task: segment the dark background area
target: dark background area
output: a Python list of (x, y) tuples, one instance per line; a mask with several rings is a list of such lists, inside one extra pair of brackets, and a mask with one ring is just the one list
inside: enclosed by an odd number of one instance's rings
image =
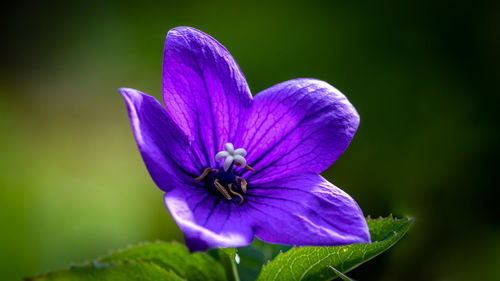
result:
[(228, 48), (245, 74), (253, 94), (282, 81), (300, 77), (311, 77), (325, 80), (346, 94), (361, 115), (361, 123), (353, 142), (341, 158), (323, 175), (355, 198), (367, 216), (413, 216), (416, 220), (408, 235), (391, 250), (347, 274), (358, 280), (499, 280), (500, 230), (498, 195), (499, 128), (497, 115), (499, 111), (500, 2), (412, 1), (348, 1), (258, 2), (178, 1), (173, 2), (123, 1), (80, 1), (60, 2), (24, 1), (4, 6), (1, 20), (0, 107), (0, 268), (2, 280), (19, 280), (23, 277), (84, 262), (115, 249), (146, 240), (182, 240), (182, 235), (164, 207), (162, 194), (151, 180), (137, 150), (123, 100), (117, 91), (118, 87), (133, 87), (161, 99), (161, 68), (164, 39), (169, 29), (183, 25), (195, 27), (211, 35)]

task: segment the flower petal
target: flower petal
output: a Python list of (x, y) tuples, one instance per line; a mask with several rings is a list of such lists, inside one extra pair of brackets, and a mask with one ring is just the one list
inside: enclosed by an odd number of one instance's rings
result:
[(199, 191), (191, 190), (186, 191), (176, 190), (166, 193), (164, 197), (166, 206), (183, 233), (185, 238), (186, 244), (191, 251), (201, 251), (213, 248), (224, 247), (241, 247), (249, 245), (253, 239), (253, 232), (250, 226), (250, 222), (248, 217), (244, 216), (244, 211), (240, 206), (222, 198), (218, 198), (206, 192), (203, 188)]
[(202, 165), (214, 167), (215, 163), (214, 154), (222, 149), (225, 142), (233, 142), (240, 126), (240, 118), (250, 106), (252, 98), (246, 81), (238, 66), (226, 48), (211, 37), (201, 31), (187, 27), (179, 27), (169, 31), (165, 44), (163, 67), (163, 98), (168, 113), (198, 149), (205, 154)]
[(312, 174), (303, 174), (285, 178), (257, 187), (249, 185), (246, 198), (245, 204), (252, 209), (247, 215), (253, 221), (252, 225), (256, 236), (263, 241), (274, 243), (298, 245), (325, 246), (343, 245), (355, 243), (370, 243), (370, 238), (368, 228), (362, 212), (355, 201), (347, 194), (318, 175)]
[(247, 179), (252, 181), (256, 184), (284, 177), (301, 172), (320, 173), (329, 167), (341, 154), (348, 146), (359, 124), (359, 116), (354, 108), (343, 94), (326, 82), (312, 79), (295, 79), (274, 86), (256, 95), (254, 99), (254, 103), (241, 138), (242, 147), (246, 148), (248, 152), (247, 161), (256, 171), (248, 174)]
[(171, 119), (167, 114), (165, 110), (157, 100), (134, 89), (121, 88), (120, 91), (126, 102), (133, 131), (141, 154), (148, 170), (156, 184), (159, 188), (165, 191), (169, 190), (175, 187), (184, 185), (182, 180), (192, 180), (192, 178), (198, 176), (198, 170), (201, 168), (197, 166), (199, 161), (193, 151), (185, 135)]

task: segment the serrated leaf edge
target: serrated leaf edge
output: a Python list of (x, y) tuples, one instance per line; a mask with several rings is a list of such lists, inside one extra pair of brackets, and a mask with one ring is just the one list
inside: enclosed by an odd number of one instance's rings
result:
[[(386, 241), (395, 236), (403, 231), (407, 232), (409, 230), (409, 226), (413, 223), (414, 219), (413, 217), (409, 217), (398, 219), (392, 217), (392, 213), (389, 216), (384, 218), (380, 216), (379, 218), (373, 219), (369, 216), (366, 217), (366, 220), (378, 221), (379, 220), (386, 220), (390, 219), (392, 221), (407, 221), (398, 231), (394, 231), (385, 237), (381, 240), (370, 243), (357, 243), (360, 244), (365, 244), (367, 245), (377, 243), (382, 243)], [(389, 249), (399, 241), (404, 235), (401, 235), (396, 241), (386, 249), (364, 261), (343, 271), (346, 273), (354, 269), (360, 265), (365, 263), (371, 260)], [(326, 257), (317, 262), (306, 270), (304, 272), (298, 280), (302, 280), (303, 278), (309, 270), (322, 261), (331, 255), (327, 255)], [(296, 247), (294, 246), (293, 248), (283, 254), (284, 255), (290, 251), (296, 249), (300, 249), (306, 247), (310, 247), (312, 246)], [(282, 270), (283, 266), (274, 276), (271, 280), (276, 280), (276, 278)], [(262, 267), (261, 274), (264, 269), (270, 263), (267, 263)], [(343, 247), (341, 246), (332, 246), (335, 247)], [(259, 281), (260, 274), (257, 279)], [(343, 245), (346, 246), (351, 246), (349, 245)], [(280, 254), (276, 257), (281, 256)], [(273, 261), (277, 258), (275, 257)]]

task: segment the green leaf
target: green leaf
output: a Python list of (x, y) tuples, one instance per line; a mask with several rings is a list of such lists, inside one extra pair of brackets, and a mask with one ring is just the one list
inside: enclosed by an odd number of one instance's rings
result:
[(43, 281), (48, 280), (52, 281), (73, 280), (77, 281), (96, 280), (198, 280), (207, 280), (222, 281), (227, 280), (225, 277), (224, 267), (212, 257), (205, 253), (190, 253), (185, 246), (177, 243), (157, 242), (159, 243), (147, 243), (132, 247), (125, 250), (115, 252), (108, 255), (89, 265), (49, 273), (33, 278), (26, 280)]
[(344, 281), (355, 281), (344, 274), (333, 267), (331, 266), (327, 266), (330, 268)]
[(242, 248), (238, 248), (238, 254), (241, 260), (237, 267), (241, 280), (249, 281), (256, 280), (259, 274), (263, 267), (263, 265), (269, 262), (276, 256), (281, 252), (285, 252), (291, 249), (293, 247), (288, 245), (274, 244), (267, 243), (255, 238), (251, 245)]
[(284, 254), (280, 254), (271, 262), (264, 267), (259, 276), (258, 281), (282, 280), (331, 280), (339, 276), (329, 266), (334, 268), (343, 273), (347, 272), (378, 255), (388, 249), (402, 238), (408, 230), (413, 220), (409, 218), (399, 220), (395, 220), (390, 216), (387, 218), (381, 218), (373, 220), (368, 217), (367, 222), (370, 232), (372, 241), (376, 241), (369, 244), (355, 244), (346, 246), (328, 247), (307, 247), (293, 248)]
[(220, 261), (224, 267), (227, 280), (230, 281), (240, 281), (235, 261), (237, 253), (236, 254), (237, 250), (234, 248), (222, 248), (217, 250)]
[(99, 281), (115, 280), (126, 281), (136, 281), (140, 280), (149, 281), (163, 280), (170, 281), (175, 281), (184, 280), (170, 270), (169, 271), (153, 263), (133, 261), (135, 262), (112, 264), (102, 264), (94, 263), (90, 265), (79, 267), (73, 267), (68, 270), (55, 271), (50, 273), (44, 274), (34, 278), (26, 278), (25, 281), (88, 281), (86, 280)]

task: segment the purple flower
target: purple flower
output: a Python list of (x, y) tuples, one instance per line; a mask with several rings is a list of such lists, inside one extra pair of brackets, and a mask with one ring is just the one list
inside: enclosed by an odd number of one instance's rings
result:
[(359, 124), (359, 116), (345, 96), (326, 82), (312, 79), (296, 79), (281, 83), (261, 92), (253, 98), (245, 79), (238, 66), (224, 46), (208, 35), (190, 27), (177, 27), (168, 33), (165, 44), (163, 66), (163, 91), (164, 107), (155, 99), (136, 90), (125, 88), (119, 89), (126, 101), (134, 134), (144, 161), (156, 185), (165, 192), (164, 200), (168, 209), (184, 234), (187, 245), (192, 252), (218, 247), (241, 247), (251, 243), (254, 236), (271, 243), (302, 245), (340, 245), (370, 241), (369, 233), (362, 211), (350, 196), (318, 175), (330, 166), (348, 146)]

